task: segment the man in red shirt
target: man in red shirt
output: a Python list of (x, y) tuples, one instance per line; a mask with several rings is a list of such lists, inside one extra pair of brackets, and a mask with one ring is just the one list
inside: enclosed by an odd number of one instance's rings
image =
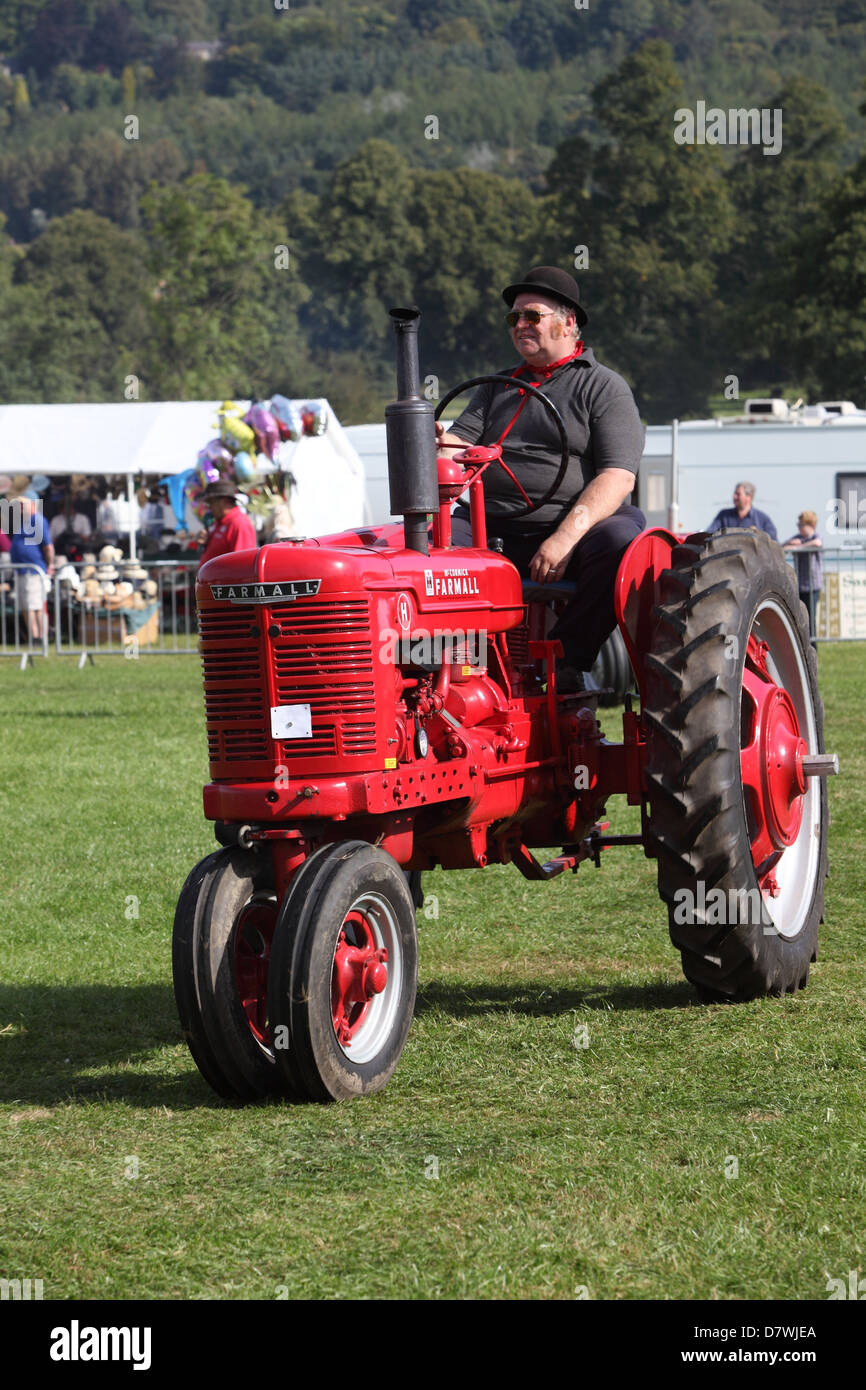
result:
[(218, 556), (236, 551), (258, 548), (254, 523), (237, 504), (235, 484), (224, 478), (207, 485), (203, 495), (213, 514), (214, 524), (209, 532), (200, 560), (200, 566)]

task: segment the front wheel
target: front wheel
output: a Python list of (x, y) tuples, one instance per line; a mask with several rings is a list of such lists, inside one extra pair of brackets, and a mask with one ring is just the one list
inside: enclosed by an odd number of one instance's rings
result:
[(671, 939), (681, 952), (684, 973), (705, 1000), (738, 1001), (795, 991), (806, 984), (811, 961), (815, 960), (827, 869), (827, 789), (814, 758), (823, 751), (823, 707), (818, 693), (816, 660), (794, 578), (778, 545), (761, 532), (732, 531), (691, 537), (672, 551), (671, 568), (663, 572), (651, 651), (646, 656), (646, 782), (650, 846), (658, 861), (659, 892), (668, 905)]
[(326, 855), (321, 851), (306, 863), (304, 882), (291, 883), (279, 917), (272, 946), (268, 1010), (278, 1066), (287, 1085), (296, 1093), (316, 1101), (339, 1100), (378, 1091), (388, 1083), (402, 1051), (413, 1016), (417, 977), (417, 942), (414, 904), (403, 871), (385, 851), (361, 841), (350, 841)]

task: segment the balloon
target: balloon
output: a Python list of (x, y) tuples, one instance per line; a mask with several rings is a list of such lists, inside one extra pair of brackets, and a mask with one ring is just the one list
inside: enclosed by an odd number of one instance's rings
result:
[(210, 483), (216, 482), (220, 476), (220, 470), (212, 463), (206, 462), (197, 469), (196, 476), (202, 486), (206, 486)]
[(241, 420), (233, 417), (229, 417), (224, 420), (221, 431), (221, 438), (226, 446), (234, 451), (247, 450), (255, 443), (255, 434), (253, 429)]
[(327, 428), (327, 410), (326, 403), (323, 399), (306, 402), (301, 413), (305, 432), (310, 435), (321, 436)]
[(241, 451), (235, 456), (233, 461), (235, 478), (241, 483), (249, 481), (255, 474), (256, 465), (250, 454), (245, 451)]
[(253, 429), (241, 419), (241, 409), (236, 403), (229, 401), (224, 401), (219, 411), (220, 441), (234, 453), (240, 450), (247, 450), (254, 443), (255, 435)]
[(285, 397), (277, 394), (271, 400), (271, 412), (276, 421), (280, 433), (283, 439), (297, 441), (303, 433), (303, 424), (300, 411), (296, 405)]
[(187, 485), (194, 477), (195, 469), (188, 469), (181, 473), (160, 479), (159, 486), (167, 488), (170, 502), (177, 522), (180, 527), (185, 526), (185, 490)]
[(218, 467), (229, 462), (232, 456), (230, 452), (218, 438), (210, 441), (200, 452), (198, 459), (199, 466), (205, 460), (212, 462)]
[(272, 459), (280, 441), (279, 431), (276, 419), (269, 409), (260, 404), (255, 404), (244, 419), (254, 430), (261, 450)]
[(37, 493), (41, 493), (50, 487), (50, 479), (44, 475), (37, 475), (32, 478), (31, 485)]

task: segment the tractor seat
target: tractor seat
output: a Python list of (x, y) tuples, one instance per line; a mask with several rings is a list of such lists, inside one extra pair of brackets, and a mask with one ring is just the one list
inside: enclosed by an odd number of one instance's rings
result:
[(549, 602), (559, 600), (567, 600), (575, 595), (577, 586), (573, 581), (568, 581), (542, 585), (530, 580), (523, 580), (522, 585), (523, 603), (538, 602)]

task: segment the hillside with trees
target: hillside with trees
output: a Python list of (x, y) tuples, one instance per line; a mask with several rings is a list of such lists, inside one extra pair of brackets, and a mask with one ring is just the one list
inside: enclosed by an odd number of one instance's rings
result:
[[(498, 290), (527, 264), (543, 260), (574, 268), (590, 312), (587, 336), (602, 358), (630, 377), (647, 421), (705, 412), (732, 373), (743, 391), (776, 387), (811, 396), (864, 398), (866, 160), (863, 135), (866, 10), (861, 0), (591, 0), (580, 10), (569, 0), (330, 0), (329, 5), (263, 0), (5, 0), (0, 19), (0, 401), (121, 400), (127, 374), (138, 376), (143, 400), (262, 393), (327, 394), (346, 420), (376, 419), (392, 390), (386, 306), (411, 297), (424, 309), (423, 364), (446, 388), (458, 378), (503, 365), (509, 357)], [(673, 112), (696, 103), (783, 111), (783, 146), (776, 156), (752, 145), (677, 144)]]

